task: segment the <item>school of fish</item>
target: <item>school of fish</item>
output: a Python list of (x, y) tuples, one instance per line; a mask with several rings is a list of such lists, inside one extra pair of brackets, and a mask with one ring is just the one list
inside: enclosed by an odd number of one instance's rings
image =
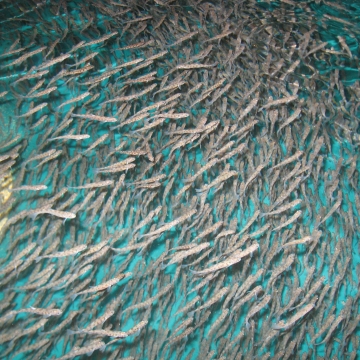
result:
[(87, 355), (95, 359), (357, 359), (360, 346), (360, 156), (359, 9), (349, 1), (315, 0), (231, 0), (227, 1), (177, 0), (38, 0), (20, 1), (1, 0), (0, 5), (0, 204), (0, 359), (71, 359)]

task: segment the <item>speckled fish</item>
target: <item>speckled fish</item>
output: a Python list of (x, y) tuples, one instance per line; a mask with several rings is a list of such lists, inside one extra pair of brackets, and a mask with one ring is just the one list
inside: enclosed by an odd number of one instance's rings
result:
[(71, 219), (76, 218), (76, 214), (75, 214), (71, 212), (57, 210), (49, 208), (47, 208), (41, 209), (41, 208), (31, 212), (30, 215), (35, 217), (40, 214), (48, 214), (65, 219)]
[(76, 189), (74, 190), (86, 189), (101, 188), (99, 187), (113, 186), (114, 184), (114, 180), (104, 180), (106, 181), (102, 181), (93, 183), (89, 183), (81, 186), (73, 187), (68, 187), (68, 189)]
[(8, 190), (12, 192), (19, 191), (37, 191), (46, 190), (47, 188), (47, 186), (45, 185), (39, 184), (41, 185), (25, 185), (15, 188), (10, 189)]
[(196, 192), (203, 192), (207, 191), (213, 187), (214, 186), (220, 183), (225, 181), (231, 177), (239, 175), (237, 171), (225, 171), (225, 172), (212, 181), (211, 183), (204, 186), (200, 189), (196, 189)]
[(177, 225), (181, 223), (194, 215), (197, 211), (195, 210), (190, 210), (182, 216), (171, 222), (164, 225), (158, 229), (146, 234), (140, 236), (139, 238), (152, 236), (159, 235)]
[(198, 253), (207, 248), (210, 247), (210, 243), (207, 242), (194, 247), (188, 250), (184, 251), (177, 252), (170, 260), (167, 264), (162, 266), (162, 269), (164, 269), (169, 266), (176, 263), (180, 262), (187, 257)]
[(275, 330), (286, 330), (290, 328), (292, 326), (299, 320), (312, 310), (315, 306), (316, 305), (312, 303), (305, 306), (303, 309), (299, 310), (296, 314), (289, 318), (287, 322), (281, 321), (280, 322), (276, 324), (272, 324), (272, 328)]
[(282, 98), (272, 101), (271, 101), (262, 107), (260, 110), (264, 109), (268, 109), (269, 107), (284, 104), (286, 104), (297, 99), (298, 97), (298, 95), (293, 95), (291, 96), (290, 96)]
[(100, 292), (108, 289), (122, 280), (132, 275), (132, 273), (128, 272), (115, 277), (110, 280), (109, 280), (104, 283), (97, 286), (92, 287), (86, 290), (84, 290), (78, 293), (74, 293), (71, 297), (73, 301), (77, 296), (87, 294)]
[(70, 135), (65, 135), (52, 138), (48, 139), (47, 141), (64, 140), (75, 140), (77, 141), (86, 139), (90, 138), (90, 135), (86, 134), (82, 134), (74, 135), (68, 134)]
[(30, 110), (26, 113), (18, 116), (14, 116), (17, 118), (27, 117), (39, 111), (48, 105), (49, 104), (45, 102), (43, 103), (42, 103)]
[(87, 43), (82, 44), (80, 47), (81, 48), (94, 45), (105, 41), (114, 36), (120, 34), (116, 31), (109, 34), (107, 34), (98, 39), (91, 41)]
[(52, 254), (40, 256), (36, 258), (36, 262), (38, 262), (42, 259), (47, 258), (58, 258), (70, 256), (73, 256), (87, 249), (87, 245), (85, 244), (83, 245), (76, 246), (68, 250), (60, 252), (56, 252)]
[(73, 114), (70, 116), (75, 117), (76, 117), (84, 119), (93, 120), (105, 123), (110, 122), (115, 122), (119, 120), (117, 118), (111, 117), (102, 116), (90, 114)]
[(95, 350), (105, 351), (106, 345), (104, 342), (96, 340), (92, 342), (86, 346), (82, 347), (75, 347), (67, 354), (57, 359), (60, 360), (65, 360), (73, 358), (78, 356), (88, 354), (90, 357)]
[(48, 309), (31, 307), (27, 309), (15, 310), (16, 314), (23, 313), (30, 313), (40, 315), (45, 317), (45, 318), (53, 316), (58, 316), (62, 315), (63, 311), (60, 309)]
[(201, 276), (206, 275), (210, 273), (215, 272), (220, 270), (231, 266), (239, 262), (244, 257), (250, 254), (255, 251), (260, 247), (257, 243), (250, 246), (246, 249), (244, 250), (240, 250), (236, 251), (226, 260), (201, 271), (195, 271), (191, 270), (192, 273), (197, 276)]
[(74, 98), (68, 100), (61, 104), (57, 107), (57, 110), (59, 110), (63, 107), (67, 105), (71, 104), (75, 102), (80, 101), (84, 99), (90, 95), (91, 95), (90, 92), (86, 92)]

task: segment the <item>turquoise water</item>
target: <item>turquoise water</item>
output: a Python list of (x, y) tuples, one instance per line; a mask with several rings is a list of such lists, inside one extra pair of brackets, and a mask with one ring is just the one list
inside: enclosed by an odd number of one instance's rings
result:
[[(349, 359), (358, 358), (359, 330), (359, 159), (359, 5), (353, 2), (306, 1), (228, 2), (154, 1), (106, 1), (0, 2), (0, 120), (0, 226), (1, 356), (6, 359), (86, 358), (105, 359), (266, 359)], [(108, 166), (123, 162), (116, 172)], [(95, 319), (100, 319), (94, 328), (87, 328)]]

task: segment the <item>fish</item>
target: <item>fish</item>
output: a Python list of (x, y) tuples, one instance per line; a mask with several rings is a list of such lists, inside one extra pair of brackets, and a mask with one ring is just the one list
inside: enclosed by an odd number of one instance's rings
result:
[(65, 53), (67, 54), (63, 54), (57, 57), (43, 63), (41, 65), (36, 68), (36, 70), (43, 70), (51, 66), (63, 61), (73, 55), (70, 54), (72, 53)]
[(352, 60), (352, 54), (350, 49), (346, 43), (345, 38), (339, 35), (337, 37), (341, 46), (346, 52)]
[(245, 226), (240, 232), (239, 235), (240, 235), (247, 231), (256, 220), (260, 214), (260, 210), (256, 210), (253, 215), (249, 220), (247, 224)]
[(48, 187), (45, 185), (42, 184), (38, 185), (25, 185), (15, 188), (9, 189), (10, 192), (21, 191), (37, 191), (46, 190)]
[(244, 250), (240, 250), (236, 251), (226, 260), (201, 271), (195, 271), (191, 270), (191, 271), (194, 275), (199, 276), (207, 275), (211, 273), (216, 272), (223, 269), (231, 266), (239, 262), (244, 257), (250, 254), (256, 250), (259, 249), (259, 245), (256, 243)]
[(48, 47), (45, 46), (41, 47), (32, 51), (33, 52), (29, 52), (18, 58), (12, 62), (1, 67), (4, 68), (5, 68), (10, 66), (17, 65), (21, 63), (30, 57), (37, 54), (41, 52), (47, 48)]
[(205, 230), (197, 236), (191, 241), (193, 242), (197, 241), (197, 240), (202, 238), (206, 236), (212, 232), (216, 231), (218, 229), (223, 226), (224, 222), (223, 221), (219, 221), (217, 222)]
[(79, 141), (77, 140), (82, 140), (90, 138), (90, 135), (86, 134), (82, 134), (76, 135), (68, 134), (70, 135), (65, 135), (52, 138), (48, 139), (47, 141), (64, 140), (74, 140)]
[(96, 115), (90, 114), (73, 114), (70, 116), (74, 117), (91, 120), (93, 120), (105, 123), (110, 122), (115, 122), (119, 120), (114, 117), (109, 117)]
[(314, 309), (315, 305), (315, 304), (312, 303), (307, 305), (287, 320), (287, 322), (281, 321), (272, 325), (272, 329), (277, 330), (286, 330), (293, 326), (299, 320), (303, 317), (308, 313)]
[(99, 138), (87, 149), (82, 153), (84, 155), (89, 153), (96, 147), (103, 142), (108, 138), (109, 134), (108, 135), (107, 133), (103, 135)]
[(242, 112), (240, 116), (238, 117), (237, 122), (240, 123), (250, 112), (257, 104), (259, 99), (259, 94), (258, 91), (255, 95), (255, 97), (249, 104)]
[(258, 312), (262, 310), (265, 306), (267, 306), (270, 301), (272, 297), (272, 295), (266, 295), (260, 302), (251, 308), (246, 316), (245, 321), (246, 327), (249, 331), (250, 326), (249, 323), (249, 319), (253, 316)]
[(96, 340), (83, 347), (75, 347), (66, 354), (58, 358), (60, 360), (72, 359), (73, 358), (81, 355), (85, 355), (86, 354), (90, 356), (92, 355), (94, 351), (99, 350), (103, 352), (105, 351), (106, 345), (103, 341), (100, 341)]
[(320, 343), (314, 343), (314, 345), (318, 346), (322, 344), (327, 343), (327, 342), (330, 338), (332, 334), (338, 325), (344, 320), (344, 315), (342, 311), (340, 314), (331, 325), (326, 336), (325, 337)]
[(219, 176), (209, 184), (208, 184), (204, 186), (200, 189), (196, 189), (196, 193), (197, 191), (198, 193), (207, 191), (213, 187), (214, 186), (220, 183), (225, 181), (231, 177), (236, 176), (238, 176), (238, 172), (234, 170), (232, 171), (226, 171)]
[(283, 260), (279, 266), (274, 269), (268, 282), (268, 288), (272, 286), (274, 286), (273, 285), (280, 274), (281, 274), (289, 268), (295, 260), (295, 256), (294, 254), (290, 254), (287, 258)]
[(267, 109), (273, 106), (281, 105), (282, 104), (286, 104), (295, 100), (298, 98), (298, 95), (294, 95), (286, 97), (271, 101), (260, 108), (260, 111), (264, 109)]
[(114, 315), (115, 312), (112, 308), (111, 310), (107, 310), (103, 315), (98, 318), (94, 320), (83, 329), (84, 330), (91, 330), (96, 327), (98, 326), (102, 326), (104, 322)]
[(169, 266), (176, 263), (180, 262), (187, 257), (198, 253), (207, 248), (210, 247), (210, 243), (206, 242), (208, 243), (203, 243), (197, 246), (195, 246), (188, 250), (182, 251), (179, 252), (174, 255), (167, 264), (162, 266), (162, 269), (164, 269)]
[(222, 309), (222, 311), (220, 315), (212, 325), (208, 333), (208, 337), (211, 338), (211, 336), (214, 332), (224, 320), (228, 315), (229, 313), (229, 309)]
[(14, 116), (17, 118), (27, 117), (41, 110), (47, 106), (49, 104), (45, 102), (43, 103), (42, 103), (35, 107), (31, 109), (26, 113), (18, 116)]
[(131, 276), (133, 274), (130, 272), (126, 272), (128, 273), (121, 274), (97, 286), (92, 287), (90, 288), (71, 295), (71, 299), (74, 300), (77, 296), (87, 294), (100, 292), (106, 290), (108, 290), (122, 280)]
[(302, 203), (302, 201), (301, 199), (297, 199), (293, 201), (284, 205), (276, 210), (269, 212), (260, 214), (261, 217), (268, 216), (276, 215), (280, 214), (285, 211)]
[(45, 318), (53, 316), (61, 316), (63, 312), (61, 309), (48, 309), (31, 307), (27, 309), (16, 310), (15, 312), (16, 314), (23, 313), (30, 313), (40, 315), (45, 317)]
[(223, 38), (228, 36), (234, 32), (232, 31), (226, 31), (212, 38), (205, 40), (204, 43), (206, 43), (210, 41), (217, 40), (219, 40)]
[[(76, 67), (92, 59), (100, 53), (98, 52), (91, 52), (91, 53), (87, 55), (74, 64), (70, 65), (69, 64), (69, 68), (74, 67)], [(84, 42), (80, 45), (84, 45), (86, 43)]]
[(295, 212), (293, 216), (292, 216), (286, 221), (275, 228), (272, 229), (272, 231), (277, 231), (291, 224), (295, 221), (302, 215), (302, 212), (303, 211), (299, 210)]
[(167, 223), (158, 229), (146, 234), (140, 236), (140, 238), (144, 237), (148, 237), (162, 234), (164, 232), (169, 230), (175, 226), (183, 222), (193, 216), (196, 212), (196, 210), (189, 210), (189, 211), (184, 214), (184, 215), (169, 223)]
[(168, 47), (172, 47), (180, 44), (185, 41), (190, 39), (194, 36), (198, 34), (200, 32), (197, 30), (192, 32), (191, 32), (178, 39), (178, 40), (173, 43), (169, 45), (168, 46)]
[(89, 183), (81, 186), (73, 187), (66, 187), (69, 189), (73, 189), (77, 190), (82, 189), (90, 189), (104, 187), (109, 186), (113, 186), (114, 184), (114, 180), (104, 180), (106, 181), (102, 181), (93, 183)]
[(79, 47), (80, 48), (81, 48), (98, 44), (99, 43), (103, 42), (114, 36), (120, 34), (116, 31), (113, 32), (105, 35), (99, 38), (89, 42), (86, 42)]
[(72, 248), (71, 249), (60, 252), (56, 252), (52, 254), (40, 256), (36, 258), (36, 262), (38, 262), (43, 259), (46, 258), (58, 258), (62, 257), (73, 256), (87, 249), (87, 245), (85, 244), (83, 245), (79, 245)]
[(176, 66), (175, 69), (180, 70), (189, 70), (196, 69), (207, 68), (211, 68), (217, 65), (217, 63), (212, 64), (208, 64), (192, 63), (191, 64), (187, 63), (188, 64), (181, 64)]
[(31, 216), (35, 218), (37, 215), (42, 214), (48, 214), (65, 219), (72, 219), (76, 218), (76, 214), (75, 214), (71, 212), (57, 210), (46, 207), (47, 208), (42, 208), (34, 210), (31, 212)]
[(283, 249), (290, 246), (302, 244), (305, 244), (311, 241), (313, 241), (313, 238), (310, 236), (306, 236), (302, 238), (297, 240), (294, 240), (284, 244), (281, 246), (282, 248)]
[(57, 107), (57, 111), (58, 111), (63, 107), (67, 105), (72, 104), (72, 103), (80, 101), (91, 95), (90, 92), (85, 92), (80, 95), (74, 98), (68, 100), (61, 104)]

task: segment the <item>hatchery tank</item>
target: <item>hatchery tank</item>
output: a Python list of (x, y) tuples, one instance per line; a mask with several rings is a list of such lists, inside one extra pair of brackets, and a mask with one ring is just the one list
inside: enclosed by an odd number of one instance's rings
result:
[(212, 1), (192, 0), (0, 0), (0, 355), (2, 359), (104, 359), (108, 360), (359, 359), (360, 205), (359, 51), (360, 29), (360, 1), (242, 0)]

